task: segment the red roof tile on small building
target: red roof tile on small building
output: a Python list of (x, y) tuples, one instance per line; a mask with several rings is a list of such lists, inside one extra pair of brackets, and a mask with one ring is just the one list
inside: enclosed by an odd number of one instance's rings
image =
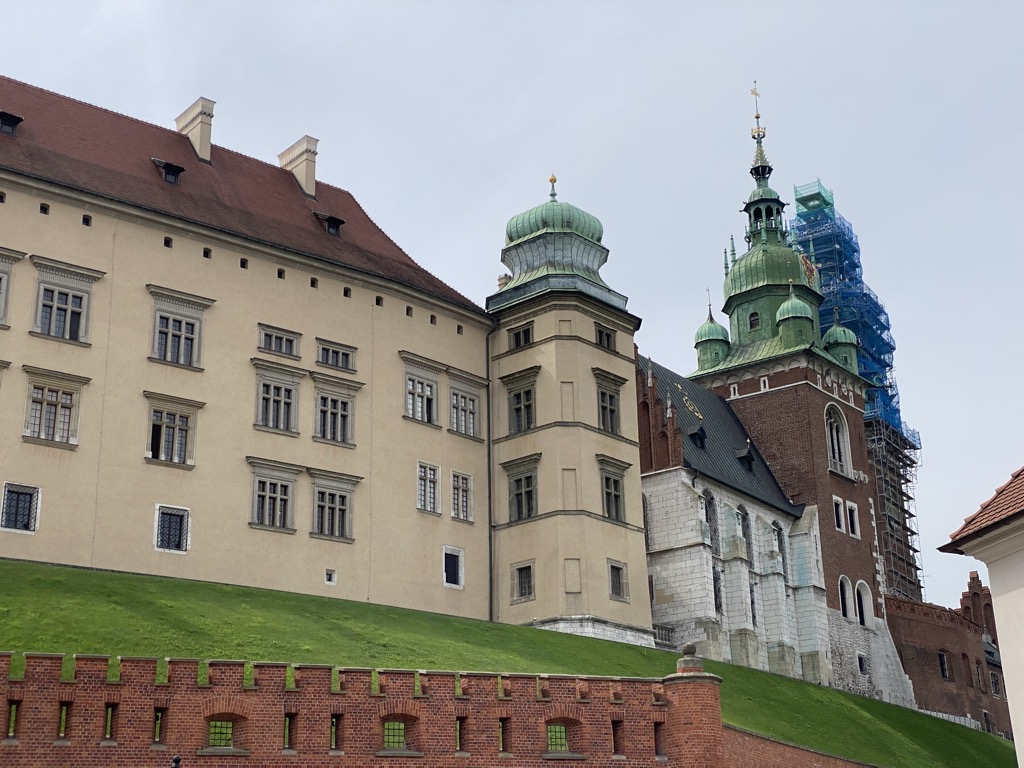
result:
[[(209, 164), (200, 160), (183, 134), (0, 76), (0, 110), (23, 118), (14, 137), (0, 136), (0, 168), (207, 227), (397, 282), (451, 304), (483, 314), (480, 308), (415, 262), (373, 222), (349, 192), (317, 180), (315, 200), (307, 197), (290, 171), (214, 145)], [(178, 184), (166, 184), (153, 158), (184, 168)], [(344, 220), (337, 238), (329, 235), (314, 211)]]
[(1024, 466), (1013, 473), (1009, 481), (998, 489), (990, 499), (982, 504), (978, 511), (966, 519), (963, 525), (951, 535), (951, 541), (939, 548), (943, 551), (962, 553), (959, 545), (988, 532), (991, 527), (1008, 520), (1016, 515), (1024, 513)]

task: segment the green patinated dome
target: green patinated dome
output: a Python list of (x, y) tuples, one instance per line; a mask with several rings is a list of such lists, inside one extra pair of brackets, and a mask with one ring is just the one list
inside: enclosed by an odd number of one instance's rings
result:
[(748, 290), (767, 285), (785, 285), (790, 282), (818, 291), (816, 269), (810, 261), (787, 246), (780, 244), (762, 244), (756, 245), (746, 254), (734, 263), (725, 279), (724, 292), (726, 299)]
[(765, 183), (763, 186), (759, 184), (754, 190), (752, 190), (748, 198), (748, 204), (761, 200), (765, 200), (780, 201), (779, 194)]
[(556, 199), (554, 188), (554, 177), (552, 177), (552, 190), (550, 194), (550, 200), (529, 210), (519, 214), (510, 219), (506, 227), (506, 246), (523, 240), (543, 232), (572, 232), (599, 244), (603, 235), (603, 225), (596, 217), (577, 207)]
[(836, 345), (841, 344), (857, 345), (858, 341), (856, 334), (851, 330), (838, 323), (834, 323), (826, 332), (823, 338), (823, 343), (826, 348)]
[(807, 302), (793, 294), (791, 285), (791, 295), (779, 308), (776, 314), (776, 323), (780, 323), (784, 320), (795, 318), (806, 318), (813, 322), (814, 316), (814, 310)]
[(698, 329), (695, 335), (694, 341), (695, 345), (706, 341), (717, 340), (724, 341), (728, 344), (730, 340), (728, 330), (712, 318), (709, 310), (709, 317)]

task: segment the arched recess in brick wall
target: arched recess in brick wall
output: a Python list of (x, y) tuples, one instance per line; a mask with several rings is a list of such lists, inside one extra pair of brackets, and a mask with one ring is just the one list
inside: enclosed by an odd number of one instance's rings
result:
[(669, 437), (667, 432), (663, 430), (658, 435), (655, 442), (655, 453), (653, 465), (655, 469), (662, 469), (668, 467), (670, 459), (669, 441)]
[(983, 607), (984, 617), (984, 629), (990, 634), (993, 639), (993, 642), (998, 642), (994, 614), (991, 602), (986, 602)]
[(639, 438), (640, 460), (642, 471), (648, 471), (654, 468), (652, 464), (652, 452), (651, 447), (652, 435), (651, 426), (650, 407), (648, 402), (645, 400), (640, 403), (638, 415), (639, 421)]

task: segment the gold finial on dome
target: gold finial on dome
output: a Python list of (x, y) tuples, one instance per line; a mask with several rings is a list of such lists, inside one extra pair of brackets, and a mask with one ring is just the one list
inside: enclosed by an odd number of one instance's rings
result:
[(552, 201), (556, 201), (556, 194), (555, 185), (557, 181), (557, 176), (553, 173), (549, 176), (549, 181), (551, 185), (551, 191), (549, 195)]

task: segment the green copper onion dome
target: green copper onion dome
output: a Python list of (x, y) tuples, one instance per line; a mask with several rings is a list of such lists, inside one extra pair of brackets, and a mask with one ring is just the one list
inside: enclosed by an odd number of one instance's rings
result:
[(779, 308), (776, 314), (776, 323), (780, 323), (787, 319), (798, 318), (806, 318), (813, 322), (814, 316), (814, 309), (805, 301), (794, 294), (792, 282), (790, 284), (790, 296)]
[(695, 335), (694, 341), (695, 345), (707, 341), (715, 340), (729, 342), (729, 333), (727, 329), (713, 319), (709, 306), (708, 319), (699, 327)]
[(596, 243), (600, 243), (603, 235), (603, 225), (596, 217), (577, 207), (557, 200), (555, 186), (556, 178), (552, 175), (550, 181), (551, 185), (550, 200), (510, 219), (506, 227), (506, 246), (519, 242), (544, 232), (571, 232)]
[(839, 344), (843, 344), (858, 345), (857, 336), (853, 331), (838, 323), (834, 323), (825, 333), (823, 339), (823, 343), (826, 348)]

